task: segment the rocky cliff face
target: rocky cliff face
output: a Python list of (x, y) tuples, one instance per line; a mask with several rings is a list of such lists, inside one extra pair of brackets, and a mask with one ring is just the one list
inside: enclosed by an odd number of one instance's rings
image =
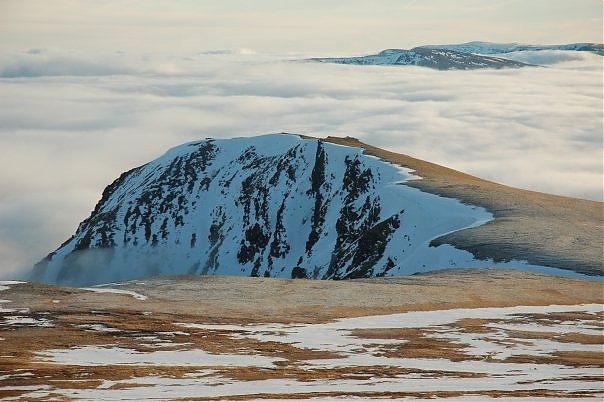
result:
[(125, 173), (107, 187), (90, 216), (80, 224), (75, 234), (34, 268), (32, 280), (77, 285), (107, 282), (161, 274), (207, 274), (336, 279), (405, 274), (455, 266), (481, 266), (489, 263), (473, 259), (471, 254), (448, 246), (430, 247), (430, 240), (446, 233), (486, 221), (491, 217), (485, 210), (422, 192), (401, 183), (410, 177), (409, 173), (376, 158), (363, 155), (362, 150), (284, 134), (226, 140), (204, 140), (173, 148), (160, 158)]

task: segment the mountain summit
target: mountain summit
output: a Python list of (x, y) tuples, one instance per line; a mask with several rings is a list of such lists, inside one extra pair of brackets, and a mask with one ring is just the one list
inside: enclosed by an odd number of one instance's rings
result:
[(111, 282), (156, 275), (232, 275), (337, 279), (400, 275), (445, 268), (497, 266), (531, 267), (507, 255), (499, 255), (502, 248), (493, 243), (479, 249), (473, 246), (464, 251), (438, 240), (460, 230), (479, 226), (494, 217), (484, 209), (423, 191), (408, 184), (420, 181), (407, 170), (365, 153), (364, 148), (339, 145), (323, 140), (284, 134), (271, 134), (257, 137), (198, 141), (175, 147), (157, 159), (123, 174), (107, 187), (91, 215), (80, 224), (75, 234), (34, 268), (31, 279), (44, 282), (77, 285)]

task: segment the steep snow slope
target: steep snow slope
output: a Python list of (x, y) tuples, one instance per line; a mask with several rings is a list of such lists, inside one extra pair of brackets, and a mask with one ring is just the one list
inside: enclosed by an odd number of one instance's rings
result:
[(329, 58), (313, 58), (312, 61), (326, 62), (330, 63), (343, 64), (380, 65), (410, 65), (427, 67), (440, 70), (462, 70), (486, 68), (512, 68), (528, 66), (528, 64), (497, 57), (485, 56), (449, 49), (417, 47), (410, 50), (398, 49), (388, 49), (374, 55), (355, 57)]
[(35, 267), (31, 279), (48, 282), (80, 285), (122, 280), (158, 274), (208, 274), (282, 277), (299, 276), (334, 279), (406, 274), (449, 267), (494, 265), (486, 261), (476, 261), (470, 253), (445, 245), (430, 247), (430, 241), (447, 233), (480, 224), (492, 218), (484, 209), (424, 192), (400, 183), (411, 177), (408, 172), (370, 156), (363, 155), (363, 150), (285, 134), (226, 140), (205, 140), (176, 147), (154, 161), (125, 173), (106, 188), (90, 217), (81, 223), (74, 236)]

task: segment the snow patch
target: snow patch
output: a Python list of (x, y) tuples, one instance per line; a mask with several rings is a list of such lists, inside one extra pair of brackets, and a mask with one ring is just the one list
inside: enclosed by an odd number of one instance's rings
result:
[(13, 316), (7, 316), (3, 317), (3, 322), (0, 322), (0, 328), (3, 327), (53, 327), (54, 325), (52, 321), (48, 319), (44, 318), (37, 318), (26, 316), (15, 315)]
[(10, 285), (20, 284), (26, 282), (21, 281), (9, 280), (4, 280), (0, 281), (0, 291), (2, 291), (10, 289)]
[(148, 365), (171, 366), (237, 366), (274, 367), (274, 362), (284, 360), (279, 358), (272, 358), (256, 355), (214, 354), (199, 350), (185, 350), (142, 352), (126, 348), (116, 347), (83, 346), (70, 349), (57, 349), (36, 353), (41, 361), (50, 362), (58, 364), (87, 366), (108, 365)]
[(142, 301), (147, 300), (147, 296), (141, 294), (133, 291), (119, 289), (105, 288), (95, 287), (92, 287), (88, 288), (80, 288), (83, 290), (95, 292), (100, 293), (107, 293), (120, 294), (129, 295), (133, 297), (138, 300)]

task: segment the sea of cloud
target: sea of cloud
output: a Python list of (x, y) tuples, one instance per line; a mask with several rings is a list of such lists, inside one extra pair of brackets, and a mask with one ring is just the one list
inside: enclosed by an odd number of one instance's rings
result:
[(511, 70), (439, 71), (414, 67), (346, 66), (299, 61), (299, 55), (261, 55), (249, 50), (213, 50), (187, 55), (139, 55), (120, 53), (82, 57), (63, 50), (34, 49), (0, 56), (0, 244), (0, 277), (14, 277), (54, 249), (74, 232), (78, 223), (88, 216), (105, 187), (124, 171), (157, 157), (168, 148), (187, 141), (210, 137), (223, 138), (273, 132), (293, 132), (321, 137), (331, 135), (356, 137), (366, 142), (517, 187), (602, 201), (603, 114), (602, 109), (602, 57), (590, 53), (548, 52), (530, 56), (546, 66)]

